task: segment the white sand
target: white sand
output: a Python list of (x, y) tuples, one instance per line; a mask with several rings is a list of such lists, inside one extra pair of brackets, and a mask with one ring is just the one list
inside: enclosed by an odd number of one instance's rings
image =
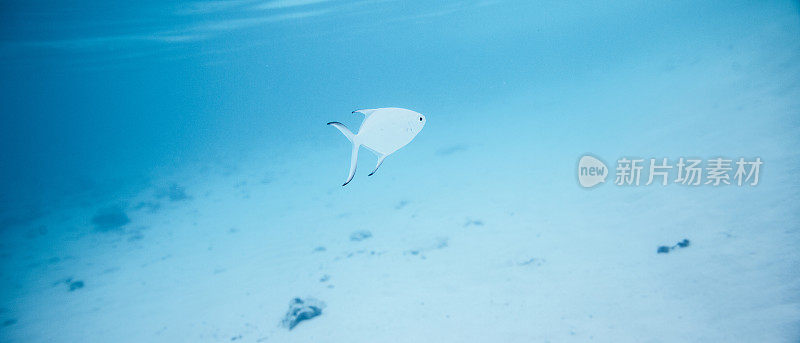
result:
[[(791, 75), (746, 75), (725, 79), (694, 79), (713, 57), (673, 72), (661, 71), (659, 63), (632, 66), (633, 72), (616, 77), (613, 70), (578, 85), (555, 87), (552, 94), (526, 94), (480, 108), (430, 109), (428, 127), (413, 143), (388, 159), (373, 178), (365, 175), (375, 160), (364, 152), (354, 182), (342, 189), (350, 152), (345, 139), (322, 123), (297, 143), (294, 150), (272, 155), (256, 148), (245, 158), (199, 165), (179, 173), (158, 175), (142, 191), (118, 195), (115, 200), (57, 209), (23, 227), (3, 231), (1, 319), (17, 321), (2, 328), (1, 341), (18, 342), (507, 342), (725, 342), (789, 342), (800, 336), (800, 240), (796, 170), (796, 91), (773, 92), (770, 81), (791, 79)], [(692, 188), (679, 186), (625, 188), (609, 184), (583, 191), (575, 179), (575, 162), (588, 151), (612, 163), (619, 157), (762, 156), (766, 162), (759, 187)], [(292, 332), (279, 326), (291, 298), (315, 296), (327, 304), (322, 316), (300, 323)], [(123, 203), (132, 222), (118, 230), (98, 232), (90, 221), (98, 208)], [(185, 188), (191, 199), (173, 202), (155, 195), (174, 182)], [(642, 83), (641, 73), (664, 73), (639, 94), (610, 85)], [(658, 245), (672, 245), (687, 237), (692, 246), (656, 255)], [(368, 229), (374, 236), (358, 243), (348, 240), (351, 232)], [(141, 201), (160, 203), (158, 211), (131, 209)], [(69, 292), (68, 278), (84, 281), (85, 287)], [(630, 118), (616, 130), (605, 119)], [(705, 120), (719, 120), (713, 131), (706, 130)], [(47, 234), (34, 234), (40, 225), (46, 225)]]

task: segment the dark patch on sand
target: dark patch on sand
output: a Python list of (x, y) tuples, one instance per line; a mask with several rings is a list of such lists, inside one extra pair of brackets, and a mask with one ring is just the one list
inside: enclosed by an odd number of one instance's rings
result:
[(22, 210), (18, 211), (13, 214), (6, 215), (6, 213), (0, 213), (0, 232), (7, 228), (29, 224), (37, 219), (41, 218), (45, 215), (44, 211), (37, 207), (29, 207)]
[(70, 291), (74, 291), (80, 289), (84, 287), (84, 282), (79, 280), (80, 281), (75, 281), (71, 283), (70, 282), (69, 289)]
[(350, 240), (353, 241), (363, 241), (363, 240), (371, 238), (372, 236), (371, 232), (367, 230), (361, 230), (359, 231), (353, 232), (350, 236)]
[(435, 250), (443, 249), (449, 246), (449, 239), (446, 237), (438, 237), (434, 243), (426, 247), (411, 249), (404, 252), (404, 254), (409, 254), (414, 256), (418, 256), (422, 259), (426, 259), (425, 253), (430, 251)]
[(157, 202), (144, 201), (139, 203), (133, 207), (133, 210), (146, 210), (151, 213), (153, 213), (157, 212), (160, 208), (160, 204), (161, 203)]
[(34, 239), (41, 236), (45, 236), (48, 233), (47, 226), (43, 225), (41, 225), (36, 228), (33, 228), (27, 231), (25, 235), (27, 239)]
[(147, 228), (145, 227), (139, 227), (137, 228), (129, 231), (128, 234), (128, 241), (130, 242), (142, 240), (144, 237), (143, 231)]
[(466, 145), (462, 144), (456, 144), (458, 145), (454, 145), (442, 148), (438, 150), (437, 150), (436, 154), (440, 156), (446, 156), (465, 151), (469, 148)]
[(401, 200), (396, 204), (395, 209), (399, 210), (404, 208), (405, 207), (409, 204), (409, 202), (405, 200)]
[(685, 248), (690, 246), (691, 242), (687, 239), (683, 239), (683, 240), (679, 242), (672, 246), (659, 246), (657, 250), (657, 254), (664, 254), (668, 253), (677, 248)]
[(541, 266), (544, 261), (544, 260), (536, 258), (529, 258), (529, 259), (515, 263), (519, 266), (528, 266), (530, 265)]
[(101, 231), (108, 231), (118, 229), (130, 222), (129, 218), (123, 209), (119, 206), (113, 206), (111, 207), (103, 208), (99, 210), (92, 219), (92, 222), (95, 226), (95, 228)]
[(173, 184), (168, 187), (160, 190), (156, 193), (156, 197), (160, 199), (165, 197), (171, 201), (175, 202), (180, 201), (192, 199), (186, 192), (185, 188), (177, 184)]
[(167, 192), (167, 195), (170, 201), (178, 201), (187, 200), (190, 198), (187, 194), (184, 187), (182, 187), (176, 184), (172, 184), (169, 188)]
[(62, 282), (67, 285), (69, 291), (71, 292), (80, 289), (84, 287), (84, 282), (81, 280), (73, 280), (74, 279), (70, 278), (67, 279)]
[(478, 219), (478, 220), (467, 219), (467, 220), (463, 226), (465, 227), (474, 226), (482, 226), (484, 225), (483, 221)]

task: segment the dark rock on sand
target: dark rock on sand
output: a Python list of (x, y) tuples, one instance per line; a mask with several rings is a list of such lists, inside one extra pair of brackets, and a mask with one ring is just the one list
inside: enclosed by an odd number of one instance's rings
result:
[(80, 281), (74, 281), (69, 283), (69, 291), (74, 291), (78, 289), (80, 289), (84, 287), (84, 282), (79, 280)]
[(672, 246), (659, 246), (657, 252), (658, 254), (667, 253), (677, 248), (685, 248), (689, 246), (690, 246), (690, 241), (687, 239), (683, 239), (683, 240), (679, 242)]
[(282, 325), (290, 330), (297, 326), (300, 322), (308, 320), (318, 316), (322, 314), (322, 311), (325, 307), (325, 303), (313, 298), (307, 298), (303, 299), (299, 298), (295, 298), (289, 303), (289, 308), (284, 318), (281, 323)]

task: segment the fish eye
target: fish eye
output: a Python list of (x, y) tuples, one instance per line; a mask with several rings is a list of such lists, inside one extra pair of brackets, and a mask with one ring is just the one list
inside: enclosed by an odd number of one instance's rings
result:
[(419, 117), (419, 121), (423, 121), (423, 117)]

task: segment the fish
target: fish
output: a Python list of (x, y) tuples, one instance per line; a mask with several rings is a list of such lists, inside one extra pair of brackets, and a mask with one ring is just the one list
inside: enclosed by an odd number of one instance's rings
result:
[(357, 165), (358, 153), (361, 145), (374, 153), (378, 156), (376, 167), (368, 176), (373, 176), (385, 159), (390, 155), (408, 144), (420, 133), (426, 122), (426, 117), (422, 114), (405, 108), (379, 108), (377, 109), (366, 109), (356, 110), (351, 113), (359, 113), (365, 116), (357, 134), (353, 134), (345, 125), (339, 122), (330, 122), (326, 124), (337, 128), (352, 144), (350, 168), (347, 180), (342, 186), (346, 186), (354, 177)]

